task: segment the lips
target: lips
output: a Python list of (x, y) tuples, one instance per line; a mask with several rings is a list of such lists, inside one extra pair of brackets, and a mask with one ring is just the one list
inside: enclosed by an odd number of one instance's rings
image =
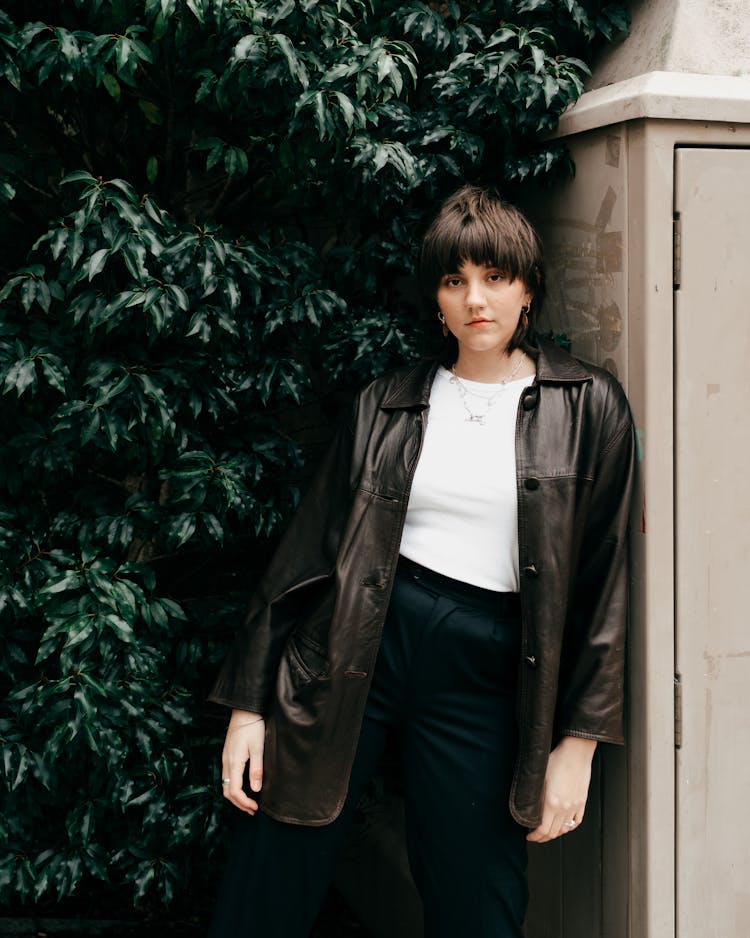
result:
[(490, 323), (492, 322), (492, 320), (483, 318), (473, 319), (466, 324), (469, 326), (477, 326)]

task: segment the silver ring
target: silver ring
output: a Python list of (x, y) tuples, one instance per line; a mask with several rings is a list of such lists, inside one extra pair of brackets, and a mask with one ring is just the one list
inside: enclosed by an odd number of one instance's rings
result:
[(576, 826), (576, 822), (574, 819), (570, 819), (563, 822), (565, 827), (572, 828)]
[(230, 778), (223, 778), (222, 781), (222, 785), (224, 786), (230, 784), (231, 780)]

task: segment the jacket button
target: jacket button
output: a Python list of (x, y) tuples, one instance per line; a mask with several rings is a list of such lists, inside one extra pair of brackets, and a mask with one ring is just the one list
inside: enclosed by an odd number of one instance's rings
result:
[(539, 572), (536, 566), (532, 563), (525, 567), (524, 566), (523, 572), (526, 577), (533, 578), (538, 576)]
[(535, 390), (531, 390), (523, 396), (522, 406), (524, 410), (529, 411), (535, 408), (537, 404), (537, 393)]
[(535, 490), (539, 488), (540, 484), (539, 479), (532, 477), (526, 479), (524, 483), (526, 490)]

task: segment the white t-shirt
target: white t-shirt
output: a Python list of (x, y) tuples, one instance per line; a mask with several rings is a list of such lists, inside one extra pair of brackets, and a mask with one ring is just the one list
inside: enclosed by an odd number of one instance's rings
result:
[[(494, 591), (515, 592), (519, 590), (515, 433), (518, 406), (523, 389), (534, 381), (533, 375), (502, 384), (487, 384), (460, 379), (467, 394), (463, 397), (451, 373), (441, 366), (438, 370), (430, 392), (430, 405), (423, 447), (413, 480), (400, 549), (402, 555), (430, 569), (452, 578)], [(484, 423), (469, 420), (469, 412), (484, 416)]]

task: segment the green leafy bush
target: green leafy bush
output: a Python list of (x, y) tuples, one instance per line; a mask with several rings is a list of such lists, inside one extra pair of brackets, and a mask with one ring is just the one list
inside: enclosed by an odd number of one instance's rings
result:
[(192, 883), (211, 882), (220, 800), (217, 760), (225, 717), (201, 703), (254, 579), (345, 389), (417, 353), (420, 318), (411, 280), (418, 234), (436, 200), (464, 179), (517, 184), (571, 171), (563, 146), (541, 142), (564, 108), (579, 96), (594, 46), (627, 27), (622, 4), (567, 0), (422, 3), (369, 0), (38, 0), (31, 15), (20, 3), (0, 9), (0, 181), (2, 261), (0, 284), (0, 414), (4, 443), (0, 475), (0, 672), (5, 690), (0, 720), (4, 783), (0, 895), (25, 902), (62, 900), (84, 884), (126, 890), (151, 907), (192, 896)]

